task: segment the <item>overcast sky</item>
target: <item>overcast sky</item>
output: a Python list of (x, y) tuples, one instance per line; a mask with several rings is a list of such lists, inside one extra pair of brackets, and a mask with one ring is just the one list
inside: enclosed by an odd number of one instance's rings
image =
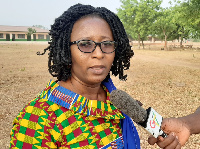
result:
[[(42, 25), (50, 29), (50, 25), (54, 23), (55, 18), (59, 17), (61, 14), (71, 6), (77, 3), (88, 4), (92, 5), (96, 7), (105, 7), (116, 13), (117, 12), (116, 8), (119, 8), (121, 4), (120, 0), (0, 0), (0, 6), (1, 4), (0, 13), (0, 25), (24, 26)], [(168, 1), (170, 0), (162, 0), (164, 1), (162, 5), (164, 7), (169, 6)]]

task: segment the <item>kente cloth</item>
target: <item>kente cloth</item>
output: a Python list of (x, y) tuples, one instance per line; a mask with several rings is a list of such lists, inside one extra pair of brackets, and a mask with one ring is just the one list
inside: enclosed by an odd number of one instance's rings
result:
[(111, 79), (107, 82), (103, 82), (102, 85), (107, 94), (107, 99), (104, 101), (90, 100), (59, 85), (55, 82), (51, 80), (40, 94), (36, 96), (36, 98), (28, 103), (20, 112), (18, 116), (14, 119), (13, 126), (10, 135), (11, 136), (10, 145), (10, 149), (52, 149), (56, 148), (63, 149), (103, 149), (123, 149), (121, 148), (130, 149), (140, 149), (140, 140), (136, 129), (131, 119), (116, 108), (110, 101), (110, 92), (115, 89)]

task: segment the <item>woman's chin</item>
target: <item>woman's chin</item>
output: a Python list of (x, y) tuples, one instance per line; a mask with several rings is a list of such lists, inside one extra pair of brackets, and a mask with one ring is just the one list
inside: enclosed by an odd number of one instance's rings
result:
[[(90, 78), (90, 81), (92, 84), (98, 84), (102, 82), (106, 77), (107, 76), (97, 76)], [(94, 83), (92, 83), (92, 82), (93, 82)]]

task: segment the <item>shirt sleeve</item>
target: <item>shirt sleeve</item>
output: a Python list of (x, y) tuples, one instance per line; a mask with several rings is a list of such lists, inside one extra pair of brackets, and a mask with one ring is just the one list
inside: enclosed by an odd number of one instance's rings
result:
[(10, 148), (20, 149), (24, 149), (43, 148), (57, 148), (59, 143), (63, 140), (62, 139), (60, 131), (55, 123), (56, 118), (51, 114), (51, 106), (44, 102), (31, 102), (30, 104), (25, 107), (24, 108), (14, 120), (13, 123), (13, 127), (10, 134)]

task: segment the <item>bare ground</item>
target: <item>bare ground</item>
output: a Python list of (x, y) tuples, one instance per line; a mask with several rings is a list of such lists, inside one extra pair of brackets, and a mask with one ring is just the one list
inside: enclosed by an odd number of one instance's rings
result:
[[(116, 78), (112, 77), (115, 84), (118, 88), (124, 90), (134, 98), (142, 102), (144, 108), (152, 107), (164, 117), (174, 117), (183, 116), (192, 113), (200, 104), (200, 50), (173, 50), (175, 51), (155, 50), (151, 45), (151, 49), (141, 50), (134, 49), (135, 55), (131, 60), (131, 68), (126, 72), (128, 75), (128, 79), (126, 82), (120, 81)], [(9, 147), (9, 136), (12, 126), (12, 122), (24, 105), (34, 98), (45, 86), (50, 79), (56, 80), (49, 75), (47, 68), (47, 60), (48, 54), (41, 56), (36, 55), (37, 50), (42, 52), (47, 46), (47, 42), (28, 42), (24, 43), (16, 42), (0, 42), (0, 106), (1, 104), (0, 113), (0, 148), (5, 149)], [(183, 149), (200, 149), (200, 135), (192, 135)], [(158, 148), (156, 145), (150, 146), (147, 141), (148, 135), (144, 130), (137, 126), (138, 131), (141, 139), (141, 147), (145, 149), (151, 149)]]

